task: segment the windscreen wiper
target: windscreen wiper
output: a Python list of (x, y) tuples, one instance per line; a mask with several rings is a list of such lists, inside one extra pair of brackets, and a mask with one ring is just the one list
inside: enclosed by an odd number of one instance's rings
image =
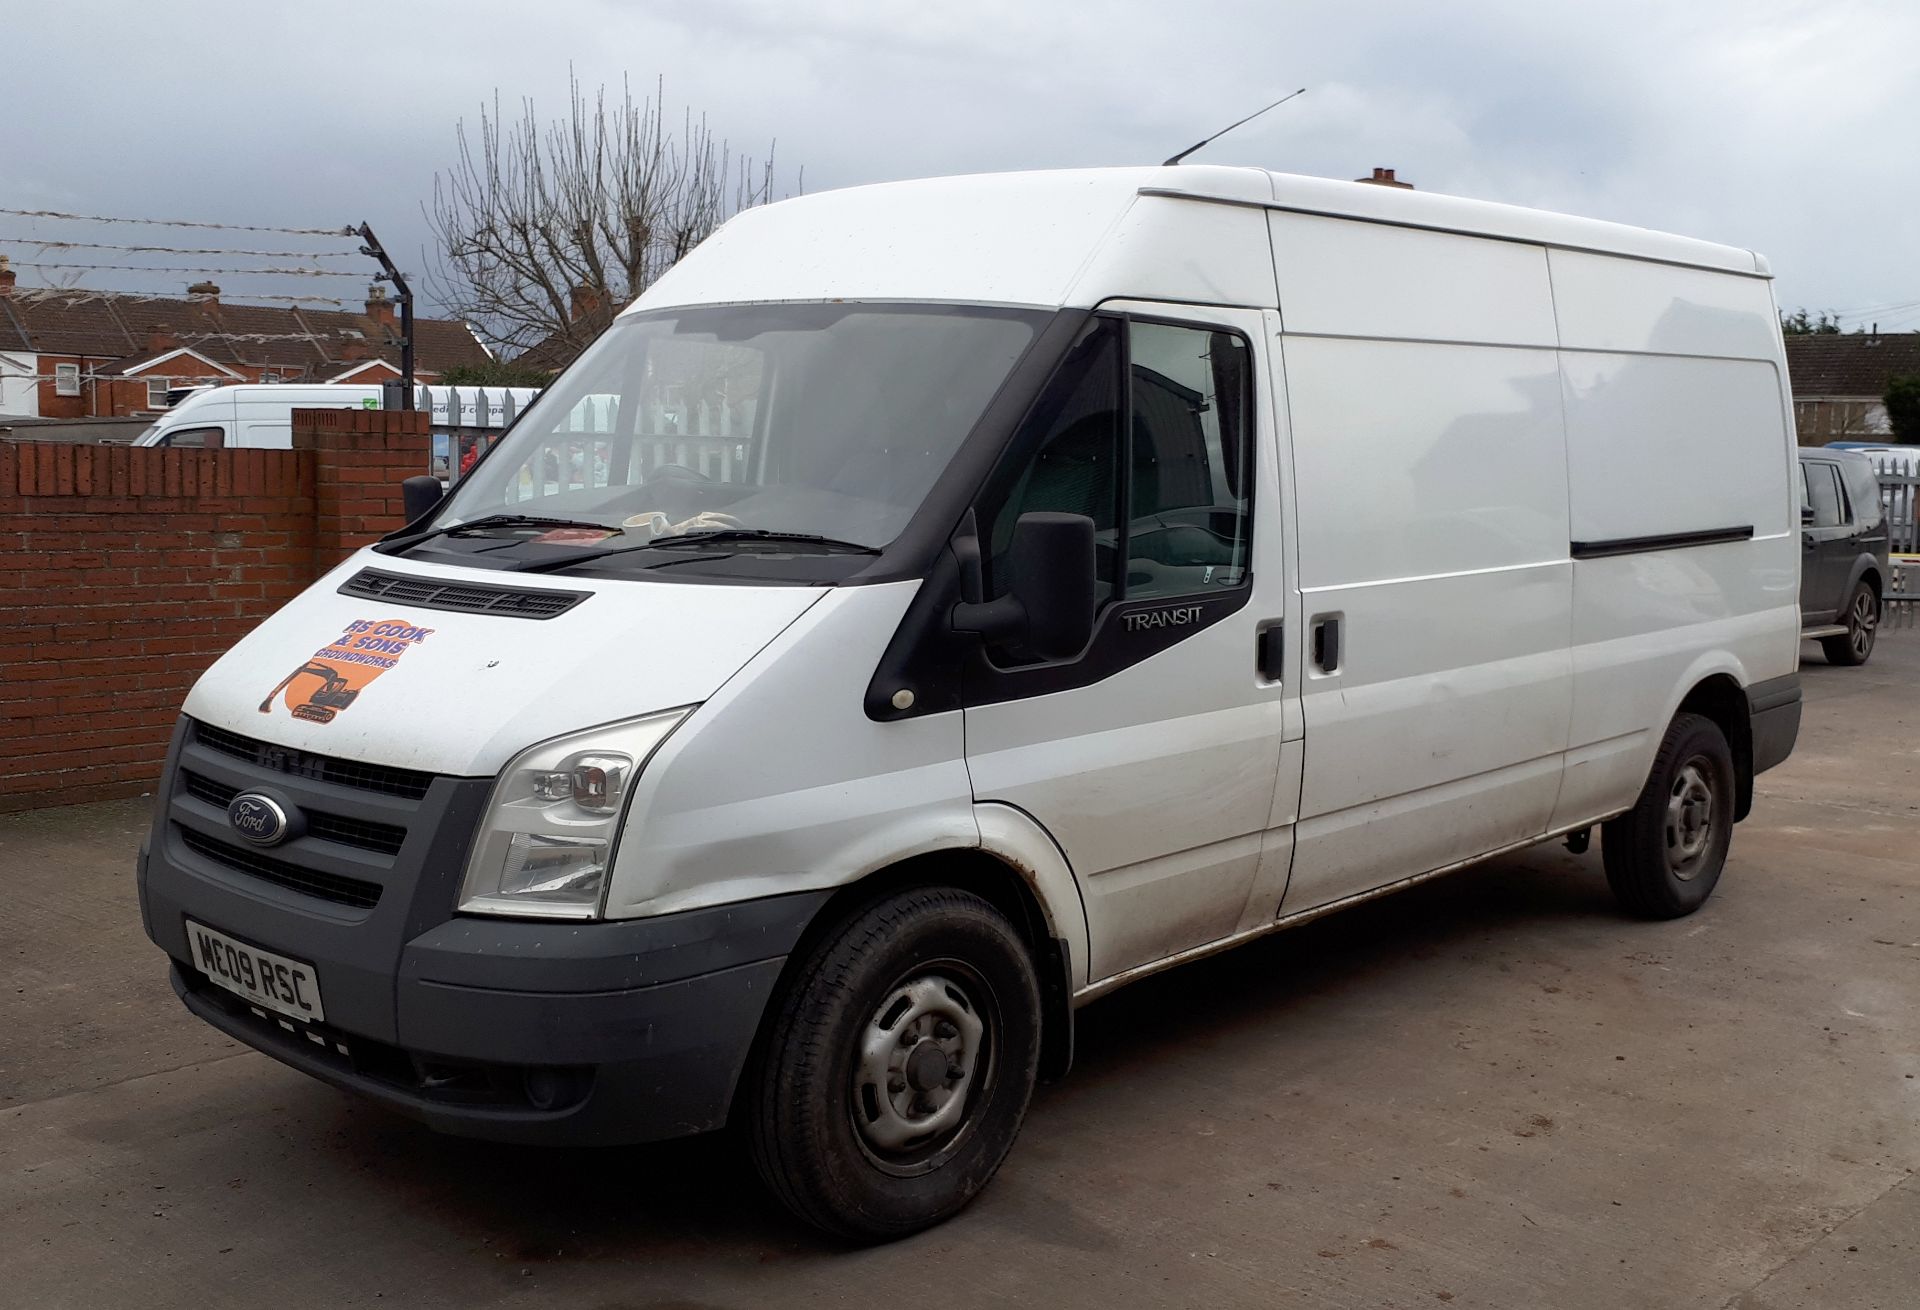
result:
[(402, 546), (412, 545), (440, 536), (507, 527), (575, 528), (599, 531), (617, 536), (619, 529), (600, 522), (501, 512), (405, 536), (391, 538), (387, 544)]
[(730, 542), (759, 542), (790, 543), (818, 547), (827, 552), (877, 555), (882, 552), (874, 546), (815, 534), (750, 528), (734, 528), (674, 534), (639, 543), (586, 551), (561, 558), (541, 560), (518, 566), (511, 571), (532, 572), (551, 572), (612, 556), (650, 550), (705, 546)]

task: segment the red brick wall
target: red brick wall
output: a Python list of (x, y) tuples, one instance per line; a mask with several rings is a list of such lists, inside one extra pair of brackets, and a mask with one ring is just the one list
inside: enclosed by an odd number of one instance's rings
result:
[(403, 525), (401, 480), (427, 472), (430, 415), (424, 411), (335, 410), (296, 411), (292, 440), (295, 452), (312, 454), (315, 483), (313, 575), (317, 577), (344, 556)]
[[(95, 408), (95, 383), (86, 376), (92, 369), (106, 365), (111, 361), (103, 357), (40, 354), (38, 358), (37, 372), (42, 378), (38, 385), (39, 416), (43, 417), (76, 418), (97, 416)], [(59, 396), (54, 378), (57, 364), (74, 364), (79, 366), (81, 375), (79, 395)]]
[(296, 412), (292, 451), (207, 450), (0, 442), (0, 811), (137, 794), (153, 786), (181, 703), (196, 677), (241, 636), (355, 547), (400, 525), (398, 480), (427, 468), (427, 415), (330, 410)]

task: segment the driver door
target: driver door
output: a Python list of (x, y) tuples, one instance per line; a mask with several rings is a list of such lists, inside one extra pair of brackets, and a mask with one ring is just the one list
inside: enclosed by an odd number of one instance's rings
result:
[(1058, 840), (1080, 884), (1090, 930), (1089, 980), (1097, 981), (1271, 921), (1285, 886), (1299, 789), (1302, 724), (1287, 636), (1298, 633), (1297, 599), (1284, 570), (1274, 417), (1277, 389), (1267, 353), (1278, 316), (1249, 310), (1136, 304), (1096, 319), (1039, 401), (975, 509), (988, 596), (1003, 593), (1006, 548), (1019, 515), (1037, 510), (1084, 514), (1095, 523), (1098, 566), (1096, 632), (1085, 650), (1066, 660), (1024, 662), (1017, 652), (991, 652), (964, 687), (967, 756), (977, 802), (1013, 804), (1036, 818)]

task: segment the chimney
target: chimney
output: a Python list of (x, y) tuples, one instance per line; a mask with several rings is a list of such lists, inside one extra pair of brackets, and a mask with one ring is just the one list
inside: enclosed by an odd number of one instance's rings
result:
[(1358, 178), (1357, 182), (1384, 186), (1399, 189), (1415, 189), (1412, 184), (1397, 179), (1393, 168), (1374, 167), (1370, 177)]
[(174, 349), (179, 343), (165, 323), (148, 324), (147, 351), (156, 353)]
[(189, 299), (209, 307), (218, 307), (221, 288), (210, 281), (204, 280), (188, 286), (187, 291)]
[(16, 274), (10, 269), (8, 256), (0, 255), (0, 297), (11, 296), (14, 292), (16, 281)]
[(599, 313), (603, 300), (599, 292), (585, 284), (576, 284), (570, 291), (570, 321), (577, 321)]
[(379, 284), (369, 285), (365, 307), (367, 316), (378, 323), (391, 326), (396, 322), (393, 302), (388, 297), (385, 287)]

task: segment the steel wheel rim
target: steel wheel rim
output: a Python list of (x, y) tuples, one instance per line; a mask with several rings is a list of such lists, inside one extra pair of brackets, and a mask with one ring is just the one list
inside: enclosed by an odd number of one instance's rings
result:
[(1663, 830), (1669, 869), (1679, 881), (1689, 881), (1701, 872), (1713, 845), (1717, 820), (1717, 805), (1710, 764), (1703, 756), (1691, 758), (1677, 771), (1669, 794)]
[(890, 987), (860, 1030), (854, 1054), (849, 1108), (856, 1139), (873, 1165), (896, 1176), (914, 1176), (934, 1170), (951, 1157), (970, 1132), (992, 1083), (998, 1015), (993, 991), (976, 971), (958, 961), (945, 960), (913, 968)]
[(1850, 638), (1854, 655), (1864, 658), (1871, 650), (1877, 621), (1877, 616), (1871, 594), (1863, 592), (1856, 597), (1853, 607)]

